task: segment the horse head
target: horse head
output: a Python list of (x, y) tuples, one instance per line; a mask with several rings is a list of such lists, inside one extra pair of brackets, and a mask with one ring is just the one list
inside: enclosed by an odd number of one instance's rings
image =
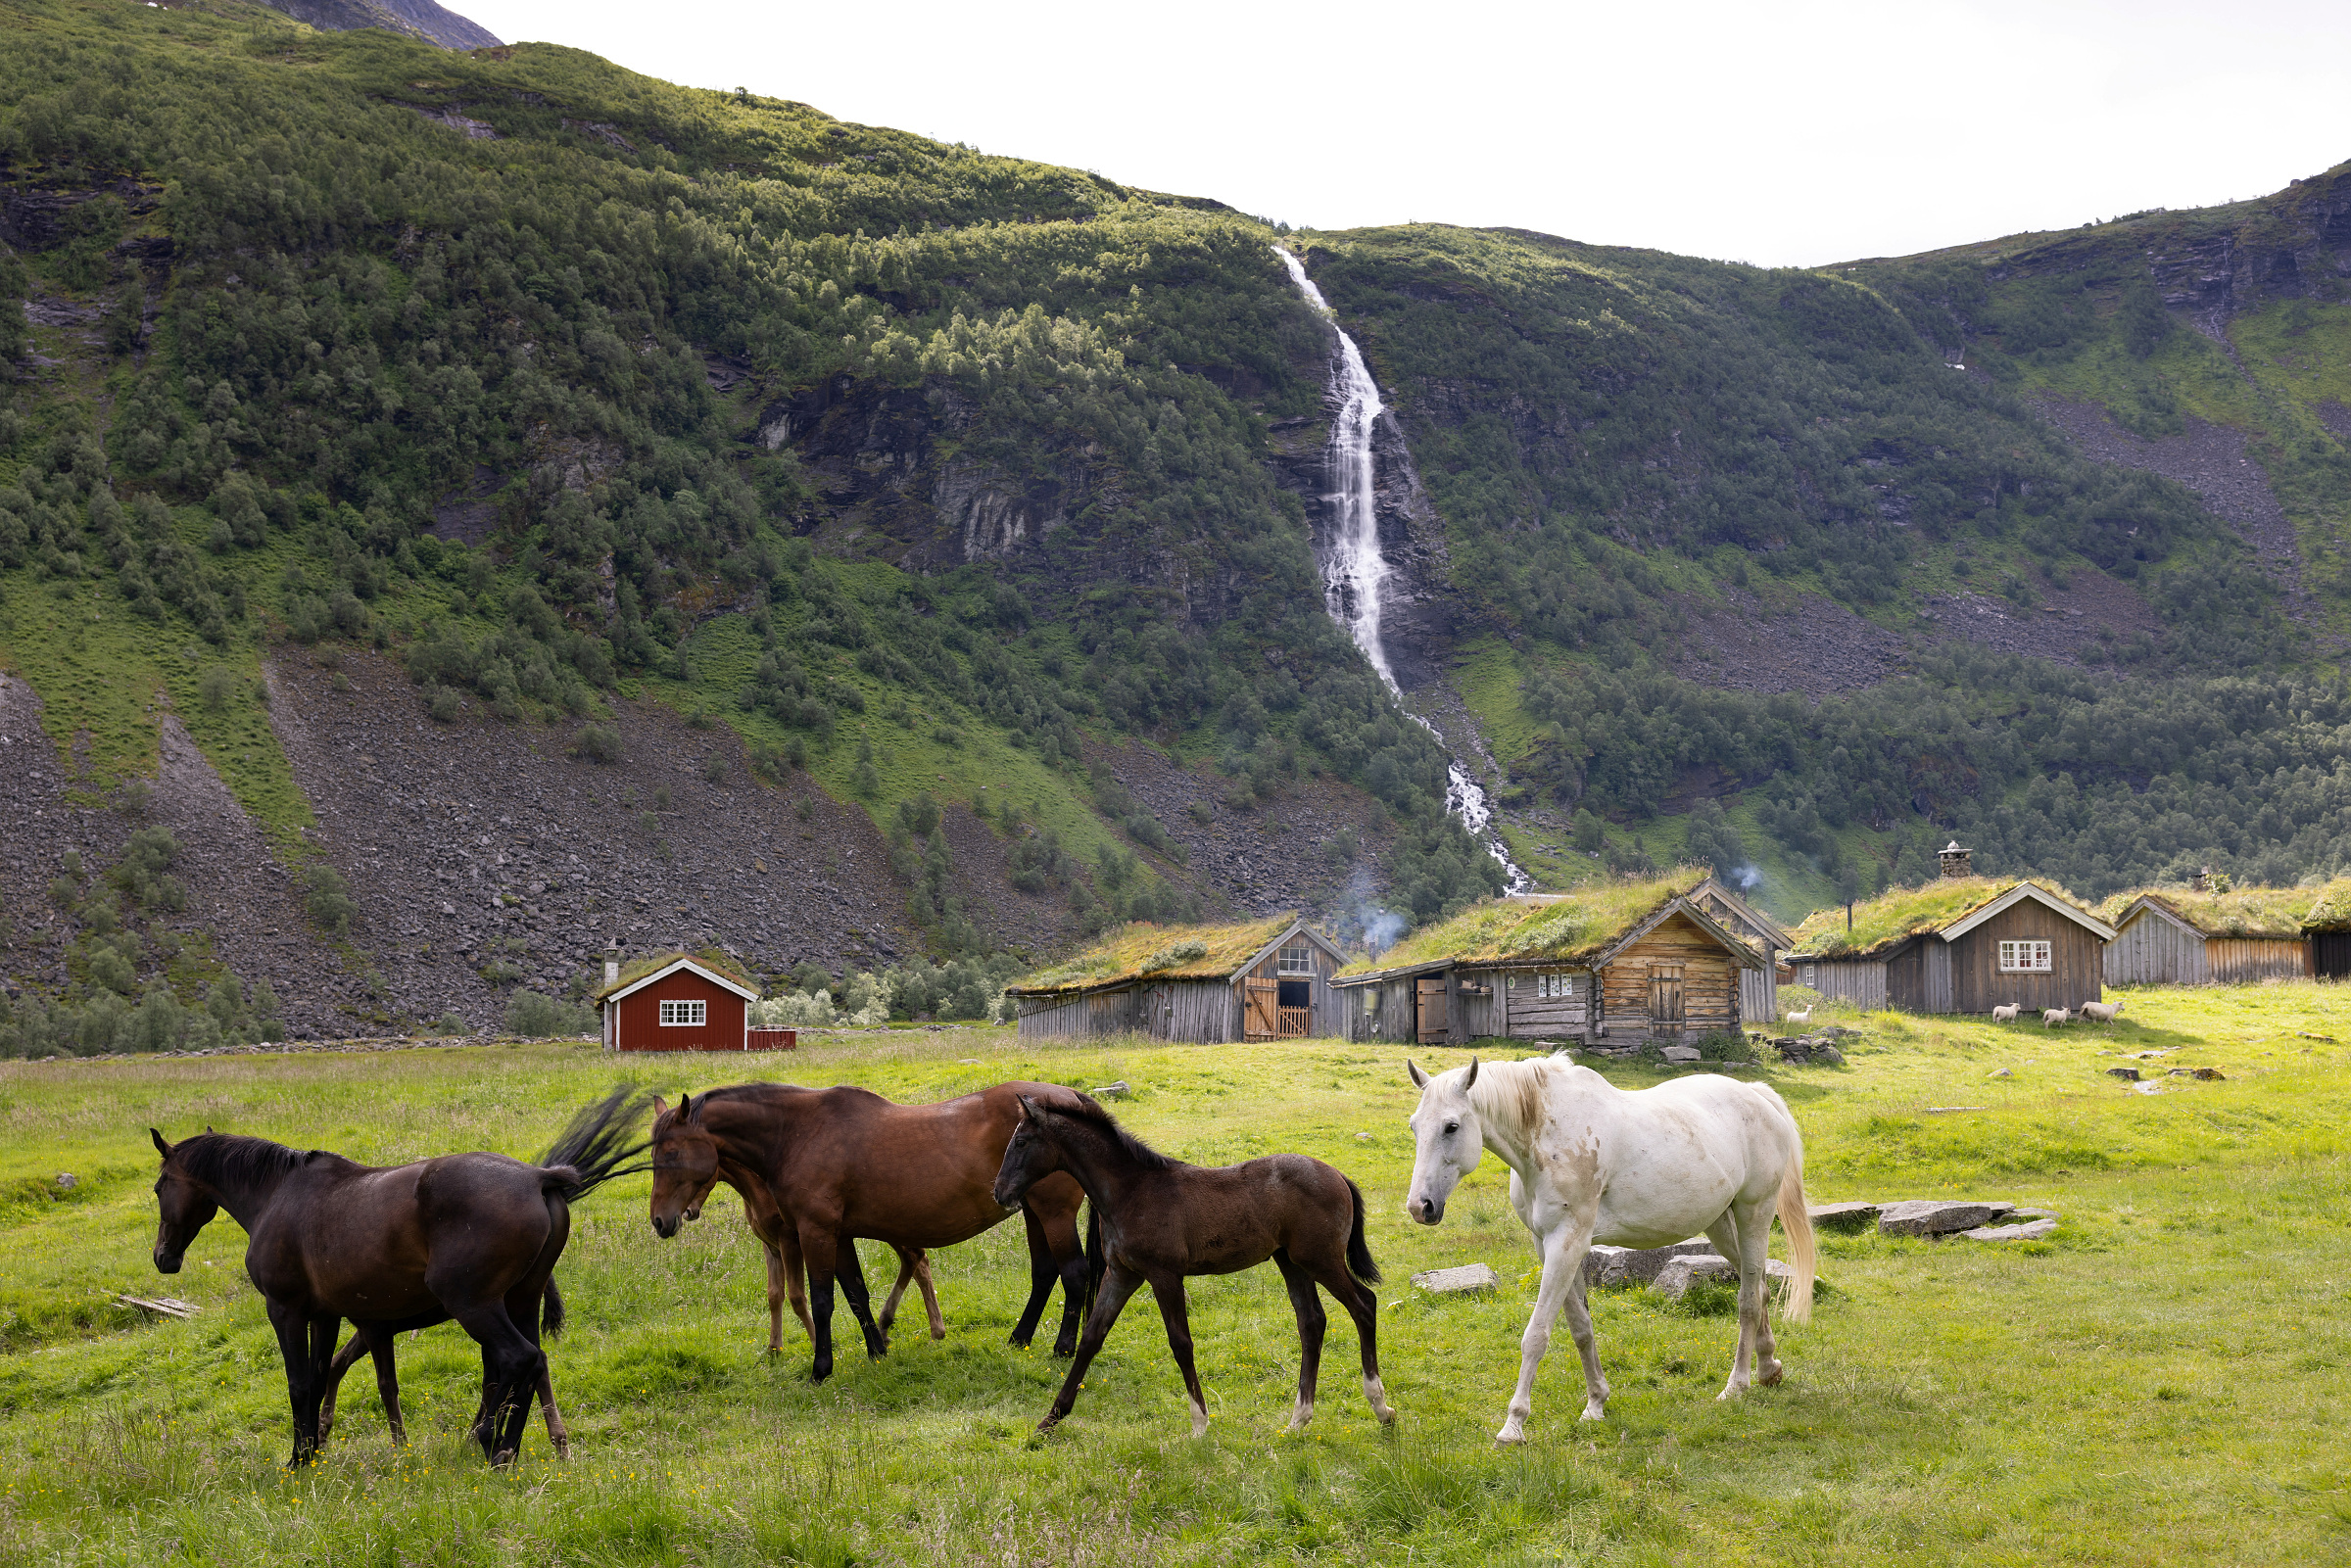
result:
[(1415, 1135), (1416, 1156), (1406, 1206), (1408, 1215), (1426, 1226), (1441, 1222), (1447, 1201), (1458, 1182), (1476, 1166), (1483, 1155), (1483, 1137), (1478, 1115), (1468, 1093), (1478, 1076), (1478, 1061), (1474, 1057), (1467, 1068), (1427, 1075), (1408, 1059), (1408, 1071), (1415, 1085), (1422, 1090), (1421, 1102), (1408, 1121)]
[(1049, 1111), (1029, 1095), (1019, 1096), (1023, 1114), (1008, 1145), (993, 1187), (994, 1202), (1007, 1211), (1018, 1208), (1037, 1180), (1064, 1167), (1060, 1151), (1050, 1134), (1047, 1122)]
[(155, 1187), (161, 1217), (152, 1259), (159, 1272), (169, 1274), (179, 1272), (187, 1246), (219, 1210), (217, 1200), (212, 1191), (189, 1173), (184, 1157), (174, 1158), (192, 1139), (175, 1146), (166, 1142), (159, 1130), (151, 1127), (151, 1137), (164, 1163)]
[(653, 1183), (650, 1205), (651, 1224), (662, 1238), (674, 1237), (683, 1221), (698, 1218), (702, 1207), (718, 1177), (719, 1150), (715, 1136), (701, 1124), (701, 1113), (709, 1097), (698, 1103), (686, 1094), (673, 1110), (657, 1097), (651, 1103), (656, 1114), (650, 1131)]

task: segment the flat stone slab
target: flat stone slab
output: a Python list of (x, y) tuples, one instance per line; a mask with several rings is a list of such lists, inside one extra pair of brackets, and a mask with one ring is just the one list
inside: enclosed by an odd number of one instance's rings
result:
[(1411, 1276), (1413, 1285), (1435, 1294), (1457, 1294), (1489, 1291), (1499, 1288), (1500, 1277), (1492, 1267), (1483, 1263), (1423, 1271)]
[[(1692, 1284), (1700, 1280), (1710, 1280), (1733, 1284), (1738, 1283), (1738, 1270), (1731, 1260), (1716, 1254), (1708, 1253), (1682, 1256), (1671, 1259), (1649, 1286), (1669, 1299), (1679, 1300)], [(1766, 1259), (1767, 1280), (1793, 1281), (1794, 1271), (1791, 1265), (1779, 1259)]]
[(2054, 1215), (2019, 1223), (1996, 1226), (1982, 1226), (1955, 1233), (1962, 1238), (1988, 1242), (2030, 1241), (2042, 1239), (2053, 1233), (2059, 1222)]
[(1583, 1274), (1587, 1285), (1650, 1284), (1672, 1259), (1693, 1254), (1713, 1255), (1713, 1246), (1709, 1239), (1700, 1235), (1661, 1248), (1634, 1249), (1603, 1244), (1593, 1246), (1587, 1254)]
[(2135, 1068), (2116, 1067), (2105, 1069), (2106, 1074), (2128, 1081), (2136, 1082), (2142, 1077), (2139, 1069)]
[(2209, 1067), (2178, 1067), (2169, 1069), (2168, 1076), (2185, 1076), (2204, 1081), (2225, 1080), (2225, 1074), (2221, 1069)]
[(1879, 1234), (1891, 1236), (1936, 1236), (1982, 1226), (2006, 1215), (2015, 1206), (2005, 1203), (1974, 1203), (1911, 1200), (1884, 1206), (1878, 1221)]
[(1677, 1045), (1662, 1048), (1660, 1055), (1665, 1062), (1672, 1064), (1682, 1064), (1695, 1063), (1702, 1060), (1703, 1054), (1698, 1048)]
[(1814, 1228), (1848, 1233), (1864, 1231), (1876, 1225), (1882, 1212), (1882, 1205), (1860, 1202), (1848, 1202), (1807, 1207), (1807, 1214)]

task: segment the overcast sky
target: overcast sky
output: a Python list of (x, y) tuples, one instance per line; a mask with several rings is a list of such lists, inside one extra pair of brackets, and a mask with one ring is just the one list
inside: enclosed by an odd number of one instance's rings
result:
[(2198, 206), (2265, 193), (2351, 158), (2351, 5), (1880, 0), (1875, 4), (1505, 4), (1479, 0), (1413, 6), (1196, 3), (1128, 8), (1103, 1), (797, 6), (724, 0), (458, 0), (454, 6), (505, 39), (561, 41), (667, 80), (802, 100), (841, 118), (1098, 171), (1124, 183), (1217, 198), (1260, 215), (1329, 229), (1414, 219), (1538, 229), (1579, 239), (1782, 265), (1905, 253), (2151, 208)]

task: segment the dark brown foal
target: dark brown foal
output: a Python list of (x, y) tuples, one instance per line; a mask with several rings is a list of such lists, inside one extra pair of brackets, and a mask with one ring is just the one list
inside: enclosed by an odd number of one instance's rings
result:
[(1380, 1277), (1365, 1242), (1363, 1196), (1352, 1181), (1327, 1164), (1288, 1153), (1225, 1167), (1194, 1167), (1144, 1147), (1089, 1097), (1065, 1089), (1021, 1098), (1024, 1116), (1006, 1151), (994, 1191), (1007, 1207), (1051, 1173), (1068, 1172), (1083, 1187), (1100, 1230), (1106, 1266), (1070, 1373), (1038, 1431), (1048, 1431), (1069, 1413), (1088, 1367), (1130, 1295), (1144, 1282), (1152, 1286), (1189, 1400), (1194, 1437), (1205, 1435), (1209, 1420), (1194, 1362), (1183, 1278), (1190, 1275), (1232, 1273), (1271, 1259), (1282, 1273), (1296, 1315), (1302, 1347), (1297, 1401), (1287, 1431), (1300, 1431), (1312, 1417), (1326, 1318), (1315, 1289), (1319, 1283), (1345, 1307), (1358, 1328), (1365, 1392), (1378, 1421), (1393, 1422), (1376, 1362), (1376, 1300), (1367, 1287)]

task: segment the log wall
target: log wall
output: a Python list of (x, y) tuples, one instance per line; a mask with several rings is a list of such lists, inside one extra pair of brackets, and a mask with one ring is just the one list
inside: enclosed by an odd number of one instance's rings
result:
[(1795, 961), (1797, 983), (1812, 986), (1823, 998), (1843, 1001), (1867, 1010), (1882, 1010), (1888, 1007), (1888, 965), (1884, 959), (1849, 959), (1828, 960), (1799, 959)]
[(1567, 995), (1538, 996), (1538, 972), (1514, 971), (1501, 973), (1498, 979), (1505, 988), (1507, 1015), (1496, 1031), (1516, 1038), (1572, 1038), (1588, 1041), (1594, 1021), (1592, 974), (1587, 971), (1563, 972), (1571, 984)]
[[(1739, 967), (1718, 942), (1678, 914), (1628, 946), (1601, 970), (1601, 1016), (1612, 1041), (1643, 1037), (1689, 1038), (1713, 1032), (1736, 1032), (1741, 1025)], [(1683, 1018), (1678, 1025), (1650, 1019), (1653, 969), (1658, 965), (1680, 966), (1682, 973)]]
[[(2044, 905), (2027, 898), (1950, 943), (1951, 1012), (1985, 1014), (1997, 1005), (2018, 1004), (2027, 1015), (2102, 999), (2104, 972), (2103, 941), (2097, 934)], [(2051, 942), (2052, 970), (2046, 974), (2002, 973), (1997, 968), (2000, 940), (2042, 939)]]

